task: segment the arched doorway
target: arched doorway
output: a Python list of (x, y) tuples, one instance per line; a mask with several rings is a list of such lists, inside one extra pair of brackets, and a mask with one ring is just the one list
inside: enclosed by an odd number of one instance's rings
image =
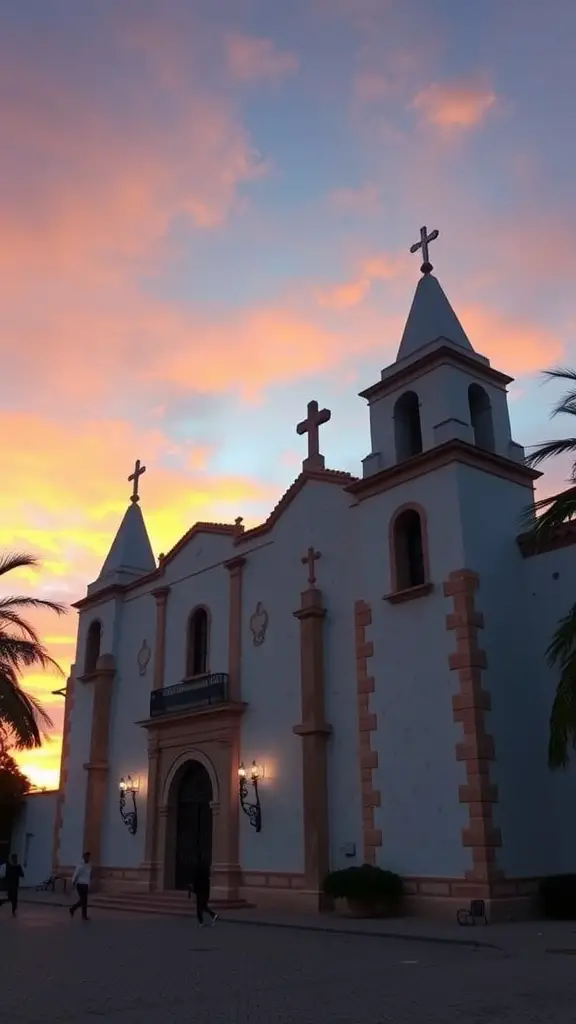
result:
[(212, 813), (211, 802), (213, 798), (212, 783), (206, 767), (198, 761), (190, 761), (184, 767), (181, 774), (175, 781), (176, 820), (174, 885), (176, 889), (185, 889), (190, 883), (195, 862), (200, 859), (211, 865), (212, 855)]

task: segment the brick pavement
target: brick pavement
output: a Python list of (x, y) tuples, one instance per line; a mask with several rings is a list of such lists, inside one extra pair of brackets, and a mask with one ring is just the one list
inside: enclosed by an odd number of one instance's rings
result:
[(89, 1024), (101, 1018), (109, 1024), (184, 1024), (225, 1022), (236, 1024), (299, 1024), (329, 1021), (339, 1024), (374, 1024), (435, 1021), (474, 1024), (503, 1021), (542, 1024), (563, 1024), (574, 1019), (573, 976), (574, 958), (531, 949), (516, 953), (456, 946), (302, 930), (233, 925), (220, 921), (215, 929), (199, 930), (192, 920), (94, 911), (92, 922), (71, 921), (64, 908), (25, 903), (16, 922), (0, 910), (0, 1017), (11, 1024)]

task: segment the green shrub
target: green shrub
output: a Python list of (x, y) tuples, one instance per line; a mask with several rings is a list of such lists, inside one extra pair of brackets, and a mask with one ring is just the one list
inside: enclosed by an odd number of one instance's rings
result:
[(396, 873), (367, 864), (330, 872), (326, 877), (323, 884), (323, 891), (326, 896), (336, 899), (341, 898), (360, 903), (373, 904), (385, 904), (394, 909), (400, 904), (403, 894), (403, 886), (402, 879)]
[(539, 886), (540, 911), (543, 917), (559, 920), (576, 920), (576, 874), (566, 874), (541, 879)]

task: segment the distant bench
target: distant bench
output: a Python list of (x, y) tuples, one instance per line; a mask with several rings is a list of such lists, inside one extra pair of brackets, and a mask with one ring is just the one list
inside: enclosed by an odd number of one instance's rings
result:
[(61, 885), (61, 891), (66, 892), (67, 890), (67, 880), (65, 876), (61, 875), (51, 875), (42, 883), (36, 887), (36, 891), (50, 892), (55, 893), (59, 882)]

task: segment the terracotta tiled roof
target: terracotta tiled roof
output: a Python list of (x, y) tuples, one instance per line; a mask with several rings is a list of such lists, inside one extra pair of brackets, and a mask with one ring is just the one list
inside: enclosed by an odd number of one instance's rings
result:
[(233, 536), (236, 531), (235, 524), (229, 524), (209, 522), (197, 522), (181, 537), (169, 552), (165, 555), (160, 564), (163, 566), (169, 561), (197, 534), (213, 534), (224, 536)]
[(552, 535), (545, 538), (539, 539), (529, 532), (521, 534), (517, 537), (517, 542), (524, 558), (530, 557), (576, 544), (576, 521), (571, 521), (560, 525), (553, 531)]
[(166, 563), (171, 560), (198, 534), (213, 534), (232, 537), (235, 546), (269, 532), (308, 481), (335, 484), (344, 488), (356, 483), (359, 478), (347, 472), (327, 469), (302, 471), (282, 496), (265, 521), (254, 528), (240, 532), (235, 524), (204, 522), (196, 522), (161, 560), (157, 568), (149, 574), (122, 587), (107, 588), (96, 594), (85, 597), (73, 606), (81, 608), (104, 599), (113, 593), (122, 593), (142, 586), (155, 580), (161, 581)]
[(314, 481), (337, 484), (342, 487), (348, 486), (359, 479), (348, 472), (324, 469), (322, 470), (310, 470), (302, 471), (282, 496), (267, 518), (262, 524), (245, 531), (235, 538), (235, 544), (239, 545), (248, 540), (266, 533), (272, 528), (296, 496), (302, 489), (308, 481)]

